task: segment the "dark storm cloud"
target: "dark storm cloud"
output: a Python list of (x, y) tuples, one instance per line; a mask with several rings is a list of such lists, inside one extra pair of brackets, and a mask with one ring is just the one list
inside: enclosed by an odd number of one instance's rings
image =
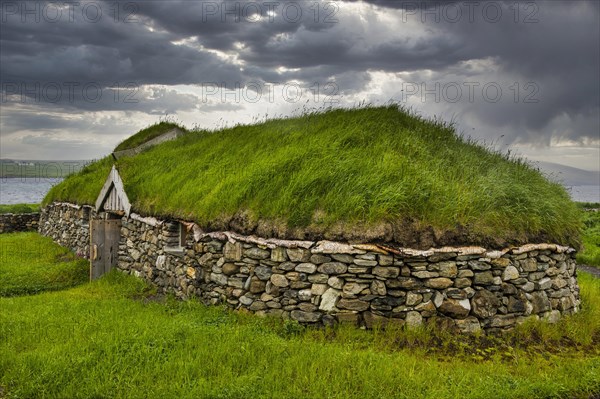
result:
[[(192, 84), (208, 80), (223, 81), (244, 81), (239, 68), (221, 60), (216, 55), (171, 43), (179, 37), (167, 31), (149, 31), (151, 23), (138, 16), (136, 22), (115, 21), (109, 14), (109, 3), (82, 3), (93, 4), (103, 10), (103, 16), (96, 23), (84, 18), (81, 13), (75, 11), (73, 21), (67, 15), (53, 24), (37, 14), (22, 19), (23, 10), (12, 14), (5, 4), (12, 3), (35, 10), (36, 5), (43, 4), (38, 2), (29, 3), (4, 1), (1, 32), (2, 40), (2, 50), (0, 54), (2, 69), (1, 81), (4, 89), (14, 90), (14, 85), (28, 84), (22, 91), (35, 93), (35, 84), (46, 85), (51, 84), (66, 85), (73, 83), (83, 86), (87, 84), (96, 84), (103, 88), (114, 86), (157, 84), (171, 85), (182, 84)], [(97, 4), (106, 4), (103, 8)]]
[[(0, 62), (2, 66), (0, 81), (4, 94), (32, 97), (34, 102), (54, 104), (57, 97), (61, 106), (101, 110), (153, 107), (149, 102), (123, 103), (107, 101), (114, 86), (130, 88), (151, 84), (174, 85), (201, 85), (214, 82), (229, 88), (267, 77), (279, 82), (282, 76), (260, 63), (254, 74), (242, 73), (239, 67), (207, 50), (231, 51), (235, 44), (242, 42), (256, 44), (267, 42), (275, 35), (282, 33), (292, 34), (299, 29), (315, 32), (331, 27), (331, 23), (320, 23), (318, 17), (310, 16), (303, 3), (293, 2), (288, 5), (247, 8), (239, 2), (191, 2), (187, 1), (173, 2), (154, 1), (150, 2), (82, 2), (77, 5), (60, 8), (53, 6), (47, 11), (45, 2), (2, 1), (2, 14)], [(82, 89), (89, 86), (91, 93), (98, 85), (105, 94), (101, 101), (89, 101)], [(265, 13), (272, 8), (284, 13), (275, 19)], [(264, 23), (256, 23), (256, 9), (268, 20)], [(94, 21), (94, 10), (100, 10), (101, 17)], [(64, 96), (55, 95), (57, 85)], [(178, 105), (185, 107), (181, 98)], [(297, 18), (299, 9), (302, 18)]]
[[(492, 106), (484, 101), (468, 106), (481, 120), (493, 126), (513, 126), (513, 139), (519, 141), (550, 140), (544, 133), (554, 119), (566, 114), (572, 120), (580, 118), (588, 119), (586, 125), (591, 128), (571, 131), (569, 139), (588, 138), (599, 139), (600, 123), (599, 119), (600, 97), (600, 85), (598, 76), (600, 69), (600, 56), (599, 7), (597, 2), (560, 3), (562, 2), (521, 2), (515, 14), (513, 2), (499, 3), (504, 17), (493, 23), (481, 17), (475, 18), (473, 23), (452, 23), (441, 17), (439, 22), (429, 24), (453, 35), (464, 47), (464, 51), (472, 59), (489, 57), (494, 60), (500, 73), (513, 78), (512, 83), (520, 83), (520, 101), (504, 101)], [(482, 84), (498, 80), (498, 73), (479, 77)], [(523, 104), (523, 97), (534, 91), (538, 102)], [(513, 95), (508, 91), (511, 81), (504, 81), (503, 86), (506, 100)], [(524, 90), (526, 84), (535, 85), (535, 90)], [(523, 22), (529, 16), (533, 17), (527, 23)], [(445, 69), (438, 69), (441, 74)]]
[(39, 130), (51, 130), (63, 128), (82, 128), (81, 123), (77, 121), (69, 120), (59, 115), (49, 115), (47, 114), (13, 110), (11, 113), (11, 117), (2, 120), (2, 135), (5, 137), (16, 132), (24, 130), (36, 131)]
[(111, 83), (111, 87), (105, 87), (95, 82), (81, 83), (77, 82), (63, 83), (52, 82), (36, 83), (27, 82), (22, 84), (4, 83), (4, 92), (0, 94), (0, 102), (4, 107), (17, 106), (33, 106), (38, 107), (40, 111), (59, 110), (66, 113), (78, 111), (90, 112), (99, 111), (143, 112), (156, 115), (173, 114), (179, 111), (186, 111), (201, 110), (209, 105), (199, 97), (191, 94), (184, 94), (162, 86), (139, 86), (134, 82), (129, 82), (118, 84)]
[[(256, 81), (273, 82), (300, 81), (306, 84), (336, 82), (340, 94), (359, 93), (373, 83), (372, 72), (407, 74), (414, 83), (477, 81), (482, 84), (499, 81), (505, 89), (513, 83), (535, 83), (539, 89), (537, 104), (524, 104), (507, 100), (508, 92), (499, 103), (486, 102), (446, 104), (458, 114), (468, 115), (491, 128), (508, 128), (513, 141), (548, 141), (548, 129), (564, 125), (564, 120), (577, 121), (578, 130), (569, 129), (568, 138), (598, 138), (599, 79), (599, 7), (597, 2), (495, 2), (371, 0), (333, 3), (305, 1), (253, 2), (229, 1), (224, 2), (190, 1), (105, 2), (93, 3), (103, 11), (102, 18), (93, 23), (81, 13), (86, 1), (76, 8), (73, 21), (37, 21), (3, 5), (11, 3), (23, 6), (23, 2), (2, 1), (2, 13), (0, 64), (3, 95), (18, 96), (22, 84), (27, 85), (76, 82), (81, 86), (97, 83), (104, 95), (98, 102), (91, 101), (78, 89), (72, 102), (63, 97), (58, 104), (33, 98), (39, 108), (70, 112), (124, 111), (156, 114), (209, 109), (220, 105), (199, 104), (196, 97), (167, 89), (157, 92), (143, 85), (200, 85), (214, 82), (232, 87)], [(114, 101), (114, 84), (126, 88), (139, 88), (137, 102)], [(488, 60), (490, 71), (473, 70), (468, 63), (473, 60)], [(452, 21), (451, 10), (461, 9), (461, 18)], [(501, 9), (502, 17), (494, 21), (495, 9)], [(467, 7), (474, 7), (472, 22)], [(32, 118), (31, 129), (39, 122)], [(20, 130), (28, 128), (24, 119)], [(401, 95), (399, 89), (391, 95)]]
[[(295, 24), (279, 16), (272, 23), (234, 22), (231, 16), (220, 14), (223, 10), (233, 11), (237, 2), (217, 3), (219, 12), (207, 16), (207, 6), (215, 3), (197, 2), (190, 5), (154, 2), (140, 8), (159, 25), (179, 35), (197, 37), (197, 41), (211, 48), (230, 50), (236, 41), (245, 45), (238, 53), (240, 59), (252, 66), (245, 71), (248, 77), (269, 81), (298, 79), (308, 82), (312, 79), (324, 82), (354, 72), (359, 75), (369, 70), (393, 72), (427, 70), (442, 71), (461, 62), (474, 59), (494, 58), (501, 69), (526, 83), (532, 81), (539, 85), (542, 104), (522, 122), (522, 114), (508, 118), (501, 110), (519, 111), (507, 106), (489, 114), (488, 121), (497, 125), (512, 120), (530, 129), (541, 129), (559, 112), (586, 113), (599, 107), (598, 81), (594, 76), (598, 71), (598, 5), (593, 2), (572, 3), (548, 2), (483, 2), (397, 1), (372, 0), (372, 4), (384, 8), (399, 9), (399, 28), (411, 21), (421, 22), (424, 28), (433, 31), (433, 35), (413, 39), (389, 37), (374, 43), (360, 44), (344, 29), (315, 20), (309, 9), (311, 3), (304, 3), (302, 20)], [(370, 79), (345, 79), (351, 87), (340, 87), (341, 91), (359, 91)], [(343, 3), (336, 15), (341, 25), (352, 23), (356, 16), (345, 12)], [(461, 17), (455, 20), (448, 7), (461, 12)], [(310, 26), (328, 27), (326, 34), (314, 29)], [(274, 72), (280, 66), (299, 71)], [(284, 39), (273, 39), (280, 34), (286, 35)], [(373, 24), (382, 23), (372, 19)]]
[[(176, 1), (153, 1), (136, 3), (136, 14), (149, 18), (155, 25), (181, 37), (199, 36), (201, 42), (209, 47), (223, 49), (232, 48), (233, 44), (240, 41), (257, 42), (267, 41), (276, 33), (292, 33), (301, 29), (316, 32), (325, 31), (332, 28), (337, 22), (336, 16), (340, 8), (332, 2), (302, 1), (287, 0), (281, 1), (245, 1), (233, 0), (211, 1), (196, 1), (178, 0)], [(120, 4), (131, 3), (124, 0)]]
[[(590, 1), (570, 2), (548, 1), (494, 1), (486, 2), (446, 1), (407, 1), (367, 0), (371, 4), (397, 12), (403, 23), (416, 22), (435, 33), (408, 48), (404, 42), (385, 42), (368, 50), (374, 56), (345, 61), (352, 65), (357, 65), (370, 69), (412, 71), (410, 83), (424, 84), (430, 88), (436, 84), (473, 83), (481, 85), (497, 83), (503, 90), (503, 96), (499, 102), (482, 101), (452, 104), (456, 113), (471, 113), (473, 117), (492, 127), (507, 128), (505, 141), (549, 142), (553, 137), (548, 133), (564, 122), (555, 122), (561, 118), (577, 123), (578, 129), (564, 130), (563, 139), (600, 139), (600, 79), (600, 2)], [(463, 61), (487, 59), (494, 61), (489, 73), (472, 75), (466, 68)], [(514, 84), (520, 85), (518, 89), (519, 100), (512, 99)], [(524, 103), (524, 97), (534, 93), (534, 102)], [(379, 61), (378, 66), (369, 65), (374, 60)], [(463, 70), (456, 75), (457, 65)]]

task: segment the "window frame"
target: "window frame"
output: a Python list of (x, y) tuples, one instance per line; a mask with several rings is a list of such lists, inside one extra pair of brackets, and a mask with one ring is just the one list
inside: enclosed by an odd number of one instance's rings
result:
[[(168, 224), (172, 225), (177, 224), (177, 245), (171, 245), (175, 243), (175, 239), (169, 237), (169, 241), (163, 237), (164, 243), (164, 252), (177, 255), (182, 255), (185, 251), (186, 247), (187, 235), (187, 230), (185, 226), (182, 222), (178, 221), (169, 221)], [(166, 227), (166, 230), (169, 231), (169, 227)]]

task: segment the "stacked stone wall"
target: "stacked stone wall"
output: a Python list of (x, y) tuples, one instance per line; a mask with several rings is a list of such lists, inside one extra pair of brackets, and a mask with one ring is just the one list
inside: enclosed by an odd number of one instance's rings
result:
[(55, 203), (42, 209), (39, 219), (39, 223), (38, 232), (42, 235), (50, 237), (60, 245), (69, 248), (79, 256), (89, 259), (89, 250), (90, 236), (89, 227), (90, 219), (95, 216), (94, 208), (87, 206), (79, 206), (67, 203)]
[(22, 232), (27, 231), (34, 231), (38, 229), (38, 222), (40, 217), (40, 213), (31, 213), (15, 214), (10, 213), (6, 214), (0, 214), (0, 233)]
[[(507, 329), (532, 318), (556, 322), (562, 315), (577, 312), (580, 304), (574, 249), (554, 244), (532, 244), (501, 250), (489, 250), (479, 247), (454, 247), (434, 248), (426, 251), (369, 244), (351, 244), (327, 241), (291, 241), (245, 236), (230, 232), (205, 233), (194, 223), (161, 220), (132, 214), (122, 220), (118, 267), (121, 271), (143, 278), (164, 293), (171, 293), (180, 299), (198, 298), (207, 304), (226, 304), (235, 309), (242, 309), (259, 314), (293, 319), (302, 323), (331, 325), (337, 323), (348, 323), (369, 328), (391, 324), (413, 326), (434, 322), (464, 332)], [(49, 205), (41, 213), (39, 231), (84, 257), (89, 255), (89, 219), (96, 216), (93, 208), (62, 204)]]
[(561, 315), (577, 312), (580, 302), (576, 274), (575, 251), (571, 248), (550, 244), (537, 244), (491, 252), (479, 247), (443, 248), (426, 251), (328, 242), (269, 240), (227, 232), (204, 234), (192, 223), (185, 243), (177, 250), (172, 250), (173, 224), (134, 215), (134, 219), (124, 219), (118, 266), (122, 271), (138, 276), (157, 286), (160, 291), (173, 294), (182, 299), (196, 297), (210, 304), (225, 303), (236, 309), (243, 309), (259, 314), (293, 319), (303, 323), (333, 324), (339, 322), (368, 327), (392, 324), (415, 326), (431, 321), (463, 331), (489, 330), (510, 328), (530, 318), (542, 318), (554, 323)]

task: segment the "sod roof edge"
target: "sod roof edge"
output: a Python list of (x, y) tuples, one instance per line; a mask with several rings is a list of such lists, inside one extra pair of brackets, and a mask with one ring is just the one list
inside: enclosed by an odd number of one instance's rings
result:
[[(145, 215), (194, 221), (208, 231), (230, 230), (240, 233), (279, 238), (385, 242), (408, 247), (425, 248), (448, 245), (481, 245), (492, 248), (529, 243), (551, 242), (566, 245), (577, 245), (580, 225), (576, 208), (563, 188), (547, 179), (525, 161), (497, 153), (470, 140), (459, 137), (449, 125), (422, 119), (395, 107), (372, 107), (307, 114), (296, 118), (270, 120), (257, 125), (239, 126), (215, 132), (193, 132), (172, 142), (161, 144), (143, 153), (116, 163), (135, 211)], [(55, 187), (45, 199), (45, 203), (57, 200), (93, 204), (112, 165), (112, 159), (103, 159)]]

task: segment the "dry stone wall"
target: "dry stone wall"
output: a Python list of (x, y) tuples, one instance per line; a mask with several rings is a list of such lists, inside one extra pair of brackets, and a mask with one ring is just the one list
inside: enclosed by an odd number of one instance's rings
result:
[[(197, 298), (208, 304), (225, 303), (236, 309), (244, 309), (260, 315), (271, 315), (310, 324), (348, 323), (369, 328), (391, 324), (415, 326), (431, 321), (464, 332), (506, 329), (531, 318), (557, 321), (562, 315), (577, 312), (580, 304), (579, 290), (576, 278), (575, 251), (571, 248), (550, 244), (533, 244), (499, 251), (476, 247), (446, 247), (425, 251), (370, 245), (353, 245), (328, 241), (290, 241), (244, 236), (230, 232), (205, 233), (194, 223), (180, 223), (186, 234), (182, 234), (178, 223), (142, 217), (133, 213), (122, 219), (118, 269), (144, 279), (165, 293), (172, 293), (180, 299)], [(41, 213), (39, 232), (85, 257), (89, 252), (89, 222), (96, 212), (90, 207), (80, 207), (64, 203), (47, 206)]]
[(90, 218), (95, 215), (94, 209), (89, 206), (79, 206), (67, 203), (55, 203), (42, 209), (39, 220), (39, 226), (38, 230), (40, 234), (51, 237), (56, 242), (60, 245), (69, 248), (80, 257), (89, 258), (89, 245), (90, 241), (89, 228)]
[(3, 233), (19, 232), (28, 231), (34, 231), (38, 229), (38, 221), (40, 217), (40, 213), (34, 213), (14, 214), (10, 213), (0, 215), (0, 234)]
[(204, 234), (196, 225), (188, 224), (190, 230), (181, 248), (173, 251), (172, 242), (179, 234), (172, 224), (133, 215), (133, 219), (124, 219), (118, 266), (122, 271), (138, 276), (157, 286), (162, 292), (171, 293), (182, 299), (197, 297), (209, 304), (226, 303), (233, 308), (244, 309), (259, 314), (290, 318), (303, 323), (332, 324), (339, 322), (371, 327), (392, 324), (414, 326), (430, 321), (465, 332), (510, 328), (530, 318), (542, 318), (554, 323), (562, 315), (577, 312), (580, 302), (576, 274), (575, 251), (571, 248), (550, 244), (527, 245), (502, 251), (488, 251), (480, 247), (443, 248), (426, 251), (387, 248), (373, 245), (353, 245), (324, 241), (320, 242), (269, 240), (227, 232)]

